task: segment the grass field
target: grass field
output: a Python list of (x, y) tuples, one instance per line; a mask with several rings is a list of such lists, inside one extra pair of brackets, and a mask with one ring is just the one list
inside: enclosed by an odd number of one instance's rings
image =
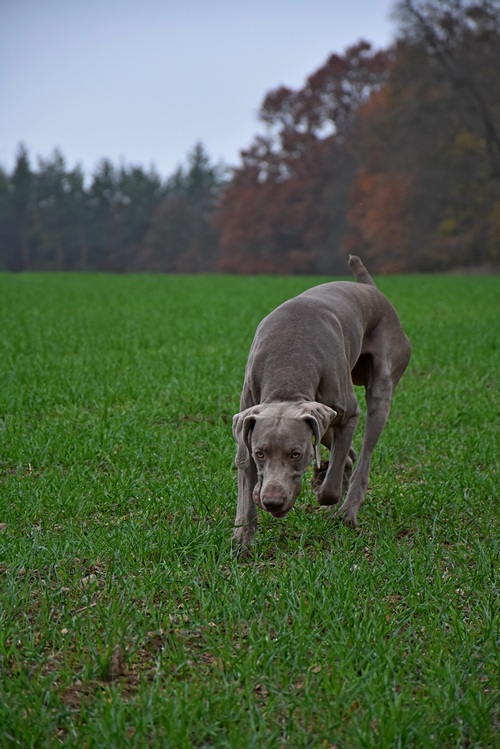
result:
[(278, 303), (319, 281), (313, 278), (125, 277), (78, 275), (2, 275), (0, 289), (0, 747), (24, 747), (269, 747), (343, 749), (363, 747), (499, 747), (500, 733), (498, 572), (499, 568), (500, 278), (417, 276), (380, 279), (379, 286), (396, 305), (413, 347), (412, 362), (397, 390), (390, 419), (374, 457), (369, 494), (356, 532), (339, 525), (330, 513), (317, 510), (307, 481), (295, 509), (283, 522), (262, 516), (252, 559), (241, 561), (232, 553), (230, 540), (237, 493), (230, 419), (237, 409), (247, 352), (257, 322)]

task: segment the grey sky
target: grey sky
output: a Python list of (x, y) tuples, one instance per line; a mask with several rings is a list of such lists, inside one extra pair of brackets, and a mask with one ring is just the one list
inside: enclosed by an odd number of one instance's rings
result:
[(227, 0), (0, 0), (0, 164), (11, 169), (18, 142), (24, 141), (32, 157), (47, 157), (58, 146), (71, 167), (80, 162), (88, 174), (103, 156), (117, 163), (154, 165), (163, 176), (170, 175), (184, 160), (196, 141), (201, 140), (213, 161), (223, 160), (230, 166), (238, 163), (239, 150), (248, 146), (257, 132), (263, 131), (256, 114), (264, 94), (282, 84), (297, 87), (334, 52), (340, 52), (363, 37), (379, 48), (391, 43), (395, 30), (389, 16), (395, 0), (253, 0), (247, 3)]

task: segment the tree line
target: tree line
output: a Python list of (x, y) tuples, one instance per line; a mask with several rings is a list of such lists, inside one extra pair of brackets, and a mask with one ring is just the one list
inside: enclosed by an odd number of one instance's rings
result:
[(164, 182), (153, 168), (148, 171), (139, 166), (116, 167), (107, 159), (102, 160), (88, 182), (80, 167), (68, 169), (62, 154), (56, 149), (49, 159), (39, 159), (38, 168), (33, 170), (26, 148), (19, 146), (14, 168), (10, 174), (0, 169), (0, 268), (12, 271), (39, 270), (95, 270), (115, 272), (147, 271), (196, 272), (213, 270), (216, 262), (218, 233), (212, 226), (212, 217), (224, 183), (223, 169), (211, 166), (202, 145), (196, 144), (185, 166)]
[(500, 8), (497, 0), (399, 0), (393, 9), (399, 32), (394, 45), (379, 51), (363, 40), (340, 54), (334, 54), (297, 90), (281, 87), (266, 94), (258, 114), (263, 130), (241, 154), (241, 163), (231, 170), (211, 163), (201, 142), (195, 145), (185, 165), (164, 181), (153, 168), (148, 171), (139, 166), (116, 166), (104, 159), (88, 180), (79, 166), (69, 170), (59, 150), (33, 168), (28, 152), (20, 145), (12, 172), (0, 168), (0, 269), (12, 271), (39, 270), (97, 270), (123, 272), (345, 273), (345, 254), (360, 253), (377, 273), (499, 267), (500, 261)]

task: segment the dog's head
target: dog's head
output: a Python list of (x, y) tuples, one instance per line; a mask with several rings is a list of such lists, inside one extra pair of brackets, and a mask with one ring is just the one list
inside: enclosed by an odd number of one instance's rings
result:
[(246, 469), (252, 459), (257, 469), (258, 481), (254, 489), (253, 497), (256, 504), (276, 517), (284, 517), (293, 506), (301, 488), (301, 479), (314, 457), (319, 467), (320, 459), (320, 441), (337, 415), (334, 410), (318, 402), (281, 402), (256, 405), (236, 414), (233, 419), (233, 434), (237, 443), (236, 467)]

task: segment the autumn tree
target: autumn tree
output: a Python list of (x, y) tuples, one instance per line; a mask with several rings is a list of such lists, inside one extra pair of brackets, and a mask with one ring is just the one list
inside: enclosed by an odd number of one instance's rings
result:
[(399, 270), (437, 270), (452, 267), (478, 266), (499, 260), (497, 221), (499, 201), (499, 183), (496, 167), (496, 135), (500, 122), (500, 87), (498, 80), (500, 41), (498, 14), (491, 13), (491, 3), (465, 3), (454, 0), (419, 4), (406, 0), (397, 7), (403, 24), (400, 40), (395, 48), (395, 60), (387, 85), (359, 110), (353, 134), (359, 145), (359, 163), (353, 187), (353, 202), (349, 214), (350, 223), (344, 241), (344, 250), (361, 249), (373, 257), (375, 268)]
[[(492, 173), (500, 178), (500, 126), (498, 92), (499, 87), (500, 53), (499, 37), (500, 29), (500, 4), (494, 0), (400, 0), (393, 15), (400, 20), (400, 33), (409, 44), (425, 49), (429, 61), (433, 61), (434, 75), (440, 68), (441, 76), (450, 86), (454, 93), (455, 104), (465, 125), (480, 136), (484, 141)], [(491, 97), (492, 87), (496, 96)]]
[(37, 269), (186, 272), (220, 271), (254, 273), (345, 273), (345, 255), (351, 251), (365, 256), (374, 272), (385, 272), (497, 266), (500, 262), (500, 8), (498, 0), (397, 0), (394, 13), (399, 25), (396, 42), (387, 50), (376, 52), (364, 41), (333, 55), (296, 90), (283, 86), (265, 95), (259, 114), (262, 131), (245, 151), (229, 182), (221, 167), (212, 165), (201, 143), (196, 145), (184, 166), (163, 182), (154, 170), (114, 165), (104, 158), (88, 180), (80, 168), (69, 169), (58, 151), (33, 168), (26, 149), (20, 146), (12, 173), (0, 168), (0, 268), (11, 270)]
[(341, 55), (333, 54), (322, 67), (307, 79), (303, 88), (296, 91), (282, 86), (266, 96), (260, 110), (259, 117), (266, 127), (265, 135), (257, 137), (249, 149), (242, 153), (242, 162), (225, 194), (215, 220), (221, 231), (221, 248), (219, 270), (238, 272), (319, 272), (334, 269), (339, 265), (338, 250), (348, 198), (346, 187), (352, 178), (353, 156), (345, 146), (349, 129), (359, 107), (386, 81), (390, 63), (390, 53), (375, 52), (367, 42), (360, 42)]
[(259, 115), (266, 129), (242, 155), (242, 165), (236, 170), (215, 220), (221, 231), (220, 269), (239, 272), (336, 272), (345, 268), (343, 255), (353, 251), (366, 255), (375, 271), (435, 270), (453, 267), (478, 266), (499, 261), (500, 69), (499, 3), (487, 0), (401, 0), (394, 11), (399, 24), (397, 42), (387, 51), (375, 53), (365, 42), (348, 49), (343, 56), (334, 55), (296, 91), (282, 86), (265, 97)]

